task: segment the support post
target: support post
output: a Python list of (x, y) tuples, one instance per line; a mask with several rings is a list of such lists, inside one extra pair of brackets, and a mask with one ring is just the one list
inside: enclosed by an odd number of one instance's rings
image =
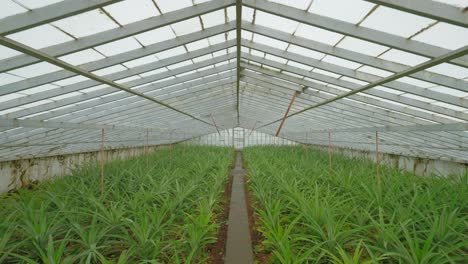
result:
[(213, 124), (215, 127), (219, 136), (221, 136), (219, 129), (211, 113), (210, 116), (212, 120)]
[(329, 142), (328, 147), (329, 163), (329, 173), (331, 176), (332, 172), (332, 164), (331, 149), (331, 133), (329, 130), (328, 134)]
[(305, 145), (306, 149), (306, 159), (309, 160), (309, 151), (308, 136), (308, 132), (306, 132), (306, 147)]
[(282, 120), (275, 135), (277, 138), (279, 134), (289, 113), (290, 110), (296, 98), (299, 93), (298, 91), (295, 91), (293, 96)]
[(378, 188), (380, 185), (380, 168), (379, 151), (379, 147), (378, 143), (379, 143), (378, 135), (378, 131), (377, 129), (375, 133), (376, 147), (376, 178)]
[(145, 150), (146, 154), (146, 159), (147, 171), (149, 168), (149, 130), (147, 127), (146, 132), (146, 146)]
[(100, 153), (101, 159), (101, 170), (100, 187), (101, 195), (103, 195), (104, 191), (104, 128), (102, 128), (101, 131), (101, 149)]

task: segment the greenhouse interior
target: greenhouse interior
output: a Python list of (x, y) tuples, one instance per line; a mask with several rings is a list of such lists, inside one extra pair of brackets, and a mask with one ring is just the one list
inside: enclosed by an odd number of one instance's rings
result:
[(468, 0), (0, 0), (0, 263), (210, 263), (247, 264), (251, 263), (418, 264), (468, 264)]

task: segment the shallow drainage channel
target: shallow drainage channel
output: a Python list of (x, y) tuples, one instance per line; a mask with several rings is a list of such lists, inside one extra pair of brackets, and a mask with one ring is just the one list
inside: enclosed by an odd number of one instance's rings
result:
[(244, 177), (246, 172), (242, 166), (241, 152), (236, 152), (236, 162), (234, 167), (231, 172), (233, 178), (228, 225), (225, 264), (248, 264), (253, 263), (253, 256), (249, 225), (245, 191), (244, 186)]

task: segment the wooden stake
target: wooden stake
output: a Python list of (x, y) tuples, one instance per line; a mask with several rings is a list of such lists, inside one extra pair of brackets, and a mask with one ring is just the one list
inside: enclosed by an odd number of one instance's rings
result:
[(172, 165), (172, 130), (170, 133), (170, 161)]
[(329, 130), (328, 134), (329, 142), (328, 146), (329, 162), (329, 173), (331, 176), (332, 170), (332, 164), (331, 149), (331, 133)]
[(104, 191), (104, 128), (102, 128), (101, 133), (101, 168), (101, 172), (100, 187), (101, 195), (103, 195)]
[(298, 91), (295, 91), (288, 107), (281, 122), (279, 127), (278, 128), (276, 133), (275, 135), (277, 138), (279, 134), (289, 113), (290, 110), (295, 100), (299, 93)]
[(376, 130), (376, 177), (377, 185), (380, 186), (380, 168), (379, 153), (379, 149), (378, 142), (379, 144), (378, 134), (378, 130)]
[(147, 169), (148, 171), (149, 165), (149, 130), (147, 127), (146, 132), (146, 148), (145, 153), (146, 151), (146, 157)]

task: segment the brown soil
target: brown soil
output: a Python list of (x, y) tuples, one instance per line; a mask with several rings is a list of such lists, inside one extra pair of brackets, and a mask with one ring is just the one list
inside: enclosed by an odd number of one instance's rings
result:
[(258, 217), (255, 213), (255, 203), (254, 199), (250, 193), (247, 186), (249, 181), (248, 178), (248, 173), (246, 178), (244, 176), (244, 186), (246, 195), (246, 199), (248, 214), (250, 232), (253, 249), (254, 257), (257, 263), (263, 264), (264, 263), (270, 263), (271, 252), (267, 252), (261, 249), (261, 245), (264, 238), (262, 234), (258, 231), (258, 227), (260, 224)]
[[(221, 204), (222, 211), (216, 216), (215, 222), (220, 223), (220, 227), (217, 236), (217, 241), (213, 244), (208, 245), (207, 250), (210, 256), (207, 261), (208, 264), (224, 264), (224, 259), (226, 252), (226, 247), (228, 224), (227, 226), (229, 214), (230, 204), (233, 178), (230, 172), (228, 182), (222, 195)], [(235, 159), (234, 160), (230, 167), (229, 171), (234, 167)]]

